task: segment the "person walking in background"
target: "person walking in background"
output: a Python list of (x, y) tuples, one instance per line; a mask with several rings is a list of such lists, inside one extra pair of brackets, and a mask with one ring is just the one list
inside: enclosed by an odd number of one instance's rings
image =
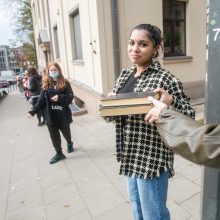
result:
[(23, 98), (24, 96), (24, 88), (22, 76), (17, 76), (17, 85), (20, 93)]
[(71, 104), (74, 96), (70, 83), (64, 78), (60, 65), (54, 62), (49, 64), (45, 76), (44, 75), (42, 90), (37, 102), (33, 107), (31, 111), (29, 111), (29, 116), (34, 116), (39, 110), (46, 109), (45, 114), (47, 122), (48, 129), (52, 142), (54, 148), (56, 152), (55, 156), (51, 159), (49, 163), (53, 164), (57, 162), (66, 158), (66, 157), (63, 153), (61, 145), (61, 139), (60, 130), (67, 142), (67, 152), (70, 153), (74, 151), (73, 144), (71, 136), (70, 124), (72, 121), (72, 114), (69, 108), (69, 104)]
[(23, 84), (24, 94), (26, 98), (27, 101), (29, 101), (30, 97), (30, 92), (28, 88), (29, 86), (29, 82), (28, 73), (26, 70), (24, 76), (23, 80)]
[[(32, 106), (34, 106), (37, 102), (38, 99), (40, 95), (42, 84), (42, 78), (38, 73), (36, 69), (37, 68), (31, 67), (27, 70), (27, 74), (28, 76), (29, 82), (27, 86), (27, 87), (30, 92), (30, 98)], [(44, 109), (41, 110), (40, 110), (36, 113), (38, 120), (38, 126), (42, 126), (46, 124), (45, 118), (43, 117), (44, 115), (43, 113)], [(43, 119), (43, 121), (40, 120)]]
[(197, 164), (209, 166), (215, 168), (220, 168), (220, 124), (203, 124), (188, 117), (169, 108), (173, 100), (172, 96), (168, 94), (165, 90), (159, 88), (153, 91), (160, 93), (160, 101), (149, 97), (150, 101), (155, 105), (148, 113), (145, 118), (146, 121), (150, 123), (156, 123), (158, 131), (166, 146), (184, 158), (188, 160)]
[[(114, 122), (116, 127), (116, 153), (117, 161), (120, 162), (120, 170), (119, 174), (126, 176), (127, 188), (132, 207), (135, 220), (170, 220), (170, 215), (166, 204), (167, 200), (168, 178), (174, 176), (173, 164), (174, 156), (173, 151), (166, 147), (160, 137), (155, 124), (145, 123), (145, 114), (138, 115), (116, 116), (103, 117), (108, 122)], [(157, 59), (162, 41), (162, 36), (159, 28), (150, 24), (141, 24), (134, 27), (130, 34), (128, 46), (128, 54), (133, 66), (130, 68), (122, 70), (112, 91), (107, 96), (117, 95), (119, 93), (152, 91), (158, 87), (166, 89), (173, 97), (172, 105), (178, 111), (193, 118), (195, 117), (195, 112), (191, 107), (186, 96), (183, 91), (182, 83), (173, 75), (161, 67)]]

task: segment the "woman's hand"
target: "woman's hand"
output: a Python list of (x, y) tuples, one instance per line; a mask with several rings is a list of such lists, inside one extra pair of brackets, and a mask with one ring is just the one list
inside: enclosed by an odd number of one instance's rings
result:
[(114, 96), (118, 95), (117, 94), (113, 92), (109, 92), (107, 95), (107, 97)]
[(27, 115), (28, 118), (31, 119), (34, 117), (28, 112)]
[(155, 99), (151, 98), (153, 97), (148, 97), (149, 101), (153, 101), (152, 102), (154, 106), (145, 117), (145, 121), (152, 123), (158, 120), (159, 118), (160, 113), (162, 109), (166, 107), (171, 105), (173, 100), (173, 97), (167, 92), (161, 88), (160, 89), (159, 87), (152, 92), (159, 93), (159, 101)]
[(149, 101), (153, 101), (152, 102), (154, 106), (145, 117), (145, 121), (151, 123), (152, 123), (158, 120), (159, 118), (160, 113), (163, 108), (167, 107), (167, 105), (162, 102), (152, 98), (153, 97), (148, 97)]
[(158, 93), (159, 93), (159, 98), (160, 96), (159, 101), (160, 101), (169, 106), (171, 105), (173, 101), (173, 97), (167, 92), (161, 88), (158, 87), (158, 88), (153, 91), (153, 92)]
[(58, 95), (54, 95), (56, 96), (51, 97), (51, 100), (55, 102), (59, 101), (58, 100)]

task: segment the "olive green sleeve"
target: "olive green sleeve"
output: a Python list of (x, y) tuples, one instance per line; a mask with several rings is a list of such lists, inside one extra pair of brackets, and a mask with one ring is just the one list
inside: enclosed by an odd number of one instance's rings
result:
[(186, 159), (195, 163), (212, 167), (216, 168), (220, 168), (220, 124), (214, 124), (204, 125), (182, 114), (172, 110), (168, 109), (163, 109), (160, 114), (160, 118), (157, 123), (157, 127), (161, 137), (167, 147), (171, 148), (173, 151)]

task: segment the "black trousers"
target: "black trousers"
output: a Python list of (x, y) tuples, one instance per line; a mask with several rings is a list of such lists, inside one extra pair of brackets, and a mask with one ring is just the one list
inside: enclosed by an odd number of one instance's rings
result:
[[(39, 124), (41, 121), (41, 117), (43, 117), (43, 122), (45, 122), (45, 120), (44, 116), (42, 112), (42, 110), (40, 110), (36, 113), (38, 120)], [(32, 98), (32, 106), (33, 106), (37, 103), (38, 99), (38, 97), (34, 97), (36, 98)]]
[(61, 153), (62, 151), (61, 143), (61, 139), (60, 130), (67, 142), (67, 144), (71, 144), (72, 143), (71, 138), (71, 134), (70, 127), (69, 125), (64, 127), (62, 127), (58, 125), (48, 125), (48, 128), (49, 132), (52, 142), (53, 145), (57, 153)]

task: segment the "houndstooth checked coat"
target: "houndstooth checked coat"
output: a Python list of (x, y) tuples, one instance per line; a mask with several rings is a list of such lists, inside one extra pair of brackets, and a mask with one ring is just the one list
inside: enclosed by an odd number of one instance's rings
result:
[[(127, 116), (119, 116), (105, 117), (106, 122), (107, 121), (115, 122), (116, 136), (116, 157), (118, 162), (120, 162), (120, 174), (127, 176), (139, 178), (150, 179), (160, 176), (160, 173), (167, 170), (172, 171), (170, 176), (174, 176), (173, 163), (174, 156), (172, 151), (164, 145), (157, 130), (156, 124), (150, 124), (145, 122), (144, 119), (145, 115), (129, 115)], [(195, 117), (195, 112), (189, 104), (189, 100), (184, 93), (181, 82), (173, 75), (167, 71), (161, 68), (160, 63), (156, 62), (148, 66), (141, 74), (134, 88), (134, 92), (140, 92), (144, 90), (152, 91), (158, 87), (162, 88), (172, 95), (173, 99), (173, 103), (172, 104), (173, 108), (182, 113), (193, 118)], [(124, 84), (131, 74), (135, 73), (137, 67), (133, 66), (131, 68), (122, 70), (113, 89), (113, 92), (118, 93), (119, 89), (123, 87)]]

